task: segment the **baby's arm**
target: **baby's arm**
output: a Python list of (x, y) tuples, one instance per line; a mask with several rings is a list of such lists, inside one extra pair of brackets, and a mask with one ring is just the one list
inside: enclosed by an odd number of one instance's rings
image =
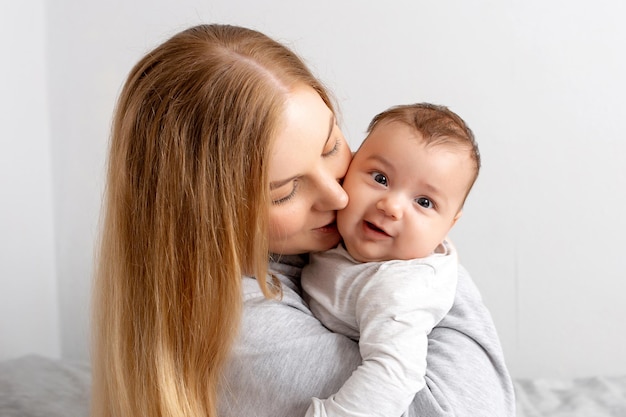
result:
[(435, 257), (432, 263), (419, 264), (413, 261), (392, 261), (383, 265), (374, 276), (367, 278), (367, 284), (355, 286), (361, 288), (356, 305), (356, 314), (360, 332), (359, 348), (363, 361), (338, 392), (324, 400), (315, 398), (307, 413), (308, 416), (361, 416), (366, 415), (392, 417), (402, 415), (411, 403), (416, 393), (425, 386), (424, 376), (426, 368), (427, 336), (435, 325), (445, 316), (453, 302), (456, 288), (457, 268), (456, 256)]

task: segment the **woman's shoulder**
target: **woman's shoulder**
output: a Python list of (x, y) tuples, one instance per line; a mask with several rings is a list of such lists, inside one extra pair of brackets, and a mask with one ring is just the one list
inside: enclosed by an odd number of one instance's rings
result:
[(302, 297), (302, 292), (300, 281), (302, 270), (307, 260), (304, 256), (274, 256), (270, 258), (268, 275), (265, 279), (269, 282), (279, 282), (281, 290), (277, 298), (269, 299), (264, 296), (255, 277), (243, 276), (243, 286), (244, 308), (248, 310), (261, 306), (266, 307), (282, 307), (295, 308), (309, 314), (311, 314), (309, 309)]
[(459, 264), (458, 271), (457, 290), (452, 308), (448, 314), (440, 325), (453, 328), (459, 327), (463, 329), (463, 333), (473, 332), (474, 330), (480, 333), (490, 333), (494, 328), (493, 321), (490, 313), (483, 300), (481, 293), (467, 270)]
[(458, 283), (459, 287), (457, 297), (469, 302), (473, 302), (482, 304), (483, 302), (482, 297), (478, 288), (472, 278), (469, 272), (463, 266), (459, 264), (458, 267)]

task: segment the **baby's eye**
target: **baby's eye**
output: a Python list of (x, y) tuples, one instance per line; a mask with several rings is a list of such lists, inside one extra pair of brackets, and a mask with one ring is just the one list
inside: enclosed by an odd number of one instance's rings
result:
[(433, 203), (429, 198), (425, 197), (419, 197), (415, 199), (416, 203), (423, 207), (429, 209), (434, 208), (434, 204)]
[(388, 181), (387, 177), (383, 174), (379, 172), (372, 172), (371, 175), (375, 182), (385, 186), (387, 185)]

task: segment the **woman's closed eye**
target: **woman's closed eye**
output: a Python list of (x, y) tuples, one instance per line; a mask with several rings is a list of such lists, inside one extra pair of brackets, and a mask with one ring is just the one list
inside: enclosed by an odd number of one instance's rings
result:
[[(296, 194), (298, 187), (299, 183), (297, 179), (294, 179), (291, 183), (292, 187), (290, 192), (286, 195), (277, 198), (273, 198), (272, 203), (274, 205), (279, 205), (287, 202), (293, 198)], [(282, 188), (286, 188), (286, 186), (284, 187), (280, 187)]]
[(332, 147), (329, 149), (324, 149), (322, 156), (323, 158), (329, 157), (335, 154), (339, 151), (341, 144), (341, 140), (338, 138), (333, 141), (335, 142), (329, 142), (329, 147), (332, 143)]

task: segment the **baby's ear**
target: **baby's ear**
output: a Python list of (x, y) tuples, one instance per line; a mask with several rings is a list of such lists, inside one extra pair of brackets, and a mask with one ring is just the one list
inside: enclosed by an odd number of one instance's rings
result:
[(453, 219), (451, 226), (454, 226), (455, 224), (462, 215), (463, 211), (462, 209), (458, 211), (458, 212)]

